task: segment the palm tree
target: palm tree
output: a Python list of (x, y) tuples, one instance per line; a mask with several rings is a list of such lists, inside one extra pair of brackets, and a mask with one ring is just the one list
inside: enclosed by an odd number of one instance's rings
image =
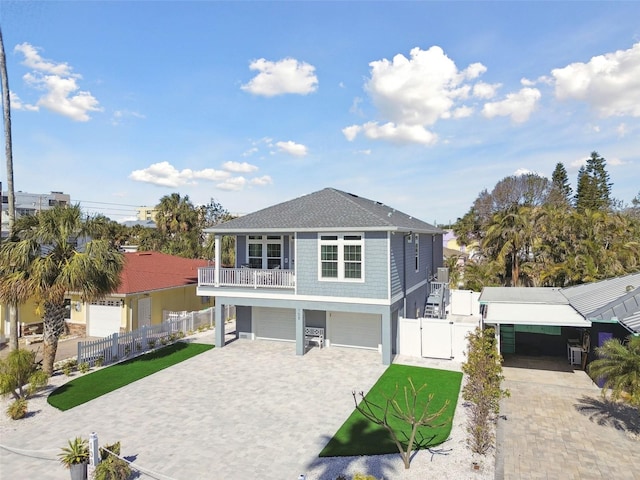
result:
[(199, 258), (201, 249), (199, 219), (199, 212), (189, 199), (188, 195), (181, 197), (179, 193), (174, 193), (162, 197), (157, 207), (156, 220), (157, 227), (162, 239), (162, 245), (161, 250), (165, 253), (182, 256), (188, 258)]
[(590, 363), (588, 369), (590, 374), (597, 379), (604, 379), (603, 395), (606, 389), (611, 389), (611, 398), (616, 401), (625, 394), (630, 396), (631, 403), (640, 407), (640, 337), (629, 335), (623, 344), (619, 339), (608, 339), (603, 345), (595, 350), (598, 359)]
[(11, 265), (17, 279), (14, 284), (27, 289), (31, 295), (44, 306), (44, 336), (43, 369), (48, 375), (52, 373), (59, 338), (64, 329), (65, 306), (64, 301), (66, 292), (79, 292), (84, 300), (91, 301), (115, 290), (120, 283), (120, 273), (124, 263), (124, 256), (111, 247), (108, 239), (91, 239), (91, 223), (82, 218), (81, 208), (77, 205), (68, 207), (59, 206), (39, 212), (36, 216), (24, 216), (16, 222), (15, 235), (0, 248), (0, 265)]
[[(9, 227), (9, 233), (13, 229), (15, 218), (15, 200), (13, 176), (12, 140), (11, 127), (10, 96), (5, 53), (1, 27), (0, 30), (0, 71), (2, 91), (2, 99), (4, 123), (6, 164), (7, 176), (8, 205)], [(17, 304), (12, 301), (10, 296), (8, 303), (9, 310), (10, 332), (10, 350), (18, 349), (17, 324)]]
[(484, 250), (491, 258), (495, 258), (504, 264), (506, 269), (510, 268), (511, 286), (518, 286), (520, 275), (520, 269), (523, 261), (528, 261), (532, 243), (533, 231), (533, 221), (530, 207), (514, 205), (506, 210), (494, 214), (482, 244)]

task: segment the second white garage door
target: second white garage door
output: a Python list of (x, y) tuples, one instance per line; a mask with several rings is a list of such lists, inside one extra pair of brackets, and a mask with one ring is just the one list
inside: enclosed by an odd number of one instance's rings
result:
[(331, 345), (344, 346), (372, 349), (378, 349), (381, 342), (381, 315), (353, 313), (331, 312), (328, 315), (328, 336)]
[(100, 337), (105, 337), (120, 332), (122, 310), (120, 301), (116, 300), (102, 300), (90, 304), (88, 312), (89, 336)]
[(266, 308), (262, 307), (252, 307), (252, 319), (253, 327), (256, 338), (278, 340), (295, 341), (295, 309)]

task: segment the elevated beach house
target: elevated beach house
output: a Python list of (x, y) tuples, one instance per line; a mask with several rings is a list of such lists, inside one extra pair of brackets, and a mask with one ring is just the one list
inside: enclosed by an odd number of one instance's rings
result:
[[(379, 350), (384, 364), (390, 364), (396, 351), (398, 317), (416, 318), (423, 314), (430, 282), (443, 262), (442, 230), (384, 204), (331, 188), (327, 188), (238, 218), (208, 229), (215, 237), (216, 257), (212, 266), (199, 268), (197, 295), (215, 298), (216, 346), (224, 346), (223, 311), (225, 305), (235, 305), (238, 338), (288, 341), (295, 345), (295, 353), (302, 356), (312, 343), (322, 347), (351, 347)], [(222, 236), (235, 236), (235, 265), (223, 266), (219, 260)]]

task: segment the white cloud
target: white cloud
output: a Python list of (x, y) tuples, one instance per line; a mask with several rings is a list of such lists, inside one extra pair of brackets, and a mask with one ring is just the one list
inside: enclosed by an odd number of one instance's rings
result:
[(141, 182), (149, 183), (161, 186), (173, 187), (196, 184), (195, 180), (200, 179), (214, 181), (218, 181), (226, 179), (230, 176), (229, 172), (211, 169), (207, 169), (196, 171), (189, 169), (178, 170), (166, 160), (162, 162), (156, 163), (144, 169), (133, 171), (129, 176), (130, 179)]
[(19, 52), (23, 54), (25, 58), (22, 63), (24, 65), (33, 70), (47, 74), (50, 74), (60, 76), (71, 76), (71, 67), (66, 63), (56, 63), (43, 59), (37, 51), (40, 50), (26, 42), (15, 46), (14, 52)]
[(531, 114), (535, 109), (542, 93), (537, 89), (528, 87), (520, 90), (519, 92), (507, 94), (506, 99), (496, 102), (485, 103), (482, 112), (486, 118), (492, 118), (498, 116), (509, 116), (514, 123), (522, 123), (528, 120)]
[(274, 62), (261, 58), (250, 63), (249, 69), (260, 72), (246, 84), (241, 86), (241, 89), (253, 94), (269, 97), (285, 94), (298, 94), (305, 95), (317, 91), (318, 80), (315, 74), (315, 67), (305, 62), (300, 62), (292, 58), (286, 58), (280, 61)]
[(292, 141), (283, 142), (285, 141), (280, 141), (276, 143), (276, 145), (280, 151), (289, 154), (293, 156), (302, 157), (307, 155), (308, 151), (307, 147), (301, 144), (298, 144)]
[(114, 125), (120, 125), (121, 121), (127, 118), (145, 119), (146, 116), (137, 112), (133, 111), (123, 110), (118, 110), (113, 113), (111, 123)]
[(406, 144), (410, 143), (428, 145), (436, 143), (437, 136), (420, 125), (409, 125), (403, 124), (397, 125), (391, 122), (381, 125), (376, 122), (368, 122), (361, 126), (355, 125), (343, 129), (342, 131), (348, 141), (352, 141), (359, 133), (363, 133), (367, 138), (374, 140), (387, 140), (395, 143)]
[(10, 92), (10, 104), (11, 108), (15, 110), (38, 111), (39, 109), (37, 105), (26, 104), (21, 101), (17, 94), (11, 91)]
[(626, 136), (628, 134), (629, 130), (626, 124), (624, 123), (620, 123), (622, 124), (619, 124), (616, 130), (619, 137), (622, 138)]
[(459, 71), (453, 61), (437, 46), (433, 46), (426, 51), (416, 47), (410, 51), (410, 60), (400, 53), (390, 61), (386, 59), (370, 62), (371, 77), (365, 86), (373, 101), (383, 116), (398, 124), (417, 125), (433, 125), (439, 119), (448, 117), (457, 99), (467, 98), (471, 86), (463, 84), (464, 79), (475, 78), (486, 70), (481, 64), (473, 64), (467, 70)]
[(252, 185), (265, 186), (273, 183), (271, 177), (267, 175), (265, 175), (265, 176), (252, 178), (250, 182)]
[(242, 156), (246, 157), (250, 156), (259, 151), (257, 147), (253, 147), (243, 153)]
[(473, 86), (473, 96), (482, 99), (489, 99), (494, 98), (496, 94), (498, 89), (503, 85), (499, 83), (495, 84), (490, 84), (483, 82), (479, 82)]
[(607, 162), (607, 166), (619, 166), (627, 164), (631, 162), (626, 162), (619, 158), (615, 157), (614, 158), (610, 158), (606, 160)]
[(230, 178), (223, 182), (216, 185), (216, 187), (223, 190), (234, 191), (239, 191), (243, 189), (247, 183), (247, 179), (241, 176), (237, 176), (239, 177), (234, 177)]
[(572, 168), (577, 170), (578, 169), (583, 166), (586, 166), (587, 159), (586, 158), (582, 158), (573, 161), (569, 164)]
[(250, 173), (258, 170), (257, 166), (250, 164), (246, 162), (241, 162), (227, 161), (222, 166), (224, 170), (235, 173)]
[(353, 141), (361, 130), (362, 130), (362, 127), (358, 125), (352, 125), (342, 129), (342, 132), (345, 137), (348, 141)]
[(514, 176), (534, 175), (542, 176), (539, 173), (526, 168), (519, 168), (514, 172)]
[(456, 108), (453, 112), (452, 117), (456, 119), (469, 117), (473, 114), (474, 110), (472, 107), (466, 106), (462, 106), (458, 108)]
[(555, 95), (559, 100), (574, 99), (586, 102), (603, 117), (626, 115), (636, 117), (640, 117), (640, 42), (634, 45), (629, 49), (592, 57), (588, 63), (576, 62), (562, 68), (554, 69), (551, 73), (555, 80)]
[[(16, 46), (14, 50), (23, 54), (25, 58), (22, 63), (32, 70), (23, 76), (25, 83), (33, 88), (44, 92), (36, 103), (36, 107), (43, 107), (51, 111), (75, 120), (84, 122), (90, 119), (89, 112), (103, 111), (98, 101), (90, 92), (81, 90), (77, 83), (83, 77), (78, 74), (73, 74), (70, 66), (65, 63), (55, 63), (41, 58), (36, 48), (26, 42)], [(37, 108), (29, 108), (29, 110), (37, 110)]]
[[(373, 103), (386, 123), (371, 122), (345, 127), (342, 131), (348, 141), (352, 141), (360, 132), (371, 139), (380, 139), (397, 143), (417, 143), (427, 145), (437, 143), (437, 136), (429, 128), (442, 119), (456, 119), (468, 117), (473, 114), (474, 108), (462, 103), (472, 95), (482, 98), (489, 98), (499, 86), (479, 82), (474, 86), (469, 82), (481, 76), (487, 69), (482, 63), (474, 63), (461, 71), (439, 46), (432, 46), (426, 51), (418, 47), (411, 49), (409, 59), (400, 53), (391, 60), (383, 59), (370, 63), (371, 73), (365, 87)], [(360, 110), (355, 102), (351, 112)]]

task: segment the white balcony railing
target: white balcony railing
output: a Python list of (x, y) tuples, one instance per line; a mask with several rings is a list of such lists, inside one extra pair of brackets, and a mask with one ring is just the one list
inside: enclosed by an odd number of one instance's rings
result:
[(260, 288), (295, 288), (295, 276), (293, 270), (271, 269), (235, 268), (219, 268), (219, 280), (217, 285), (215, 281), (215, 267), (203, 267), (198, 269), (198, 286), (222, 286)]

